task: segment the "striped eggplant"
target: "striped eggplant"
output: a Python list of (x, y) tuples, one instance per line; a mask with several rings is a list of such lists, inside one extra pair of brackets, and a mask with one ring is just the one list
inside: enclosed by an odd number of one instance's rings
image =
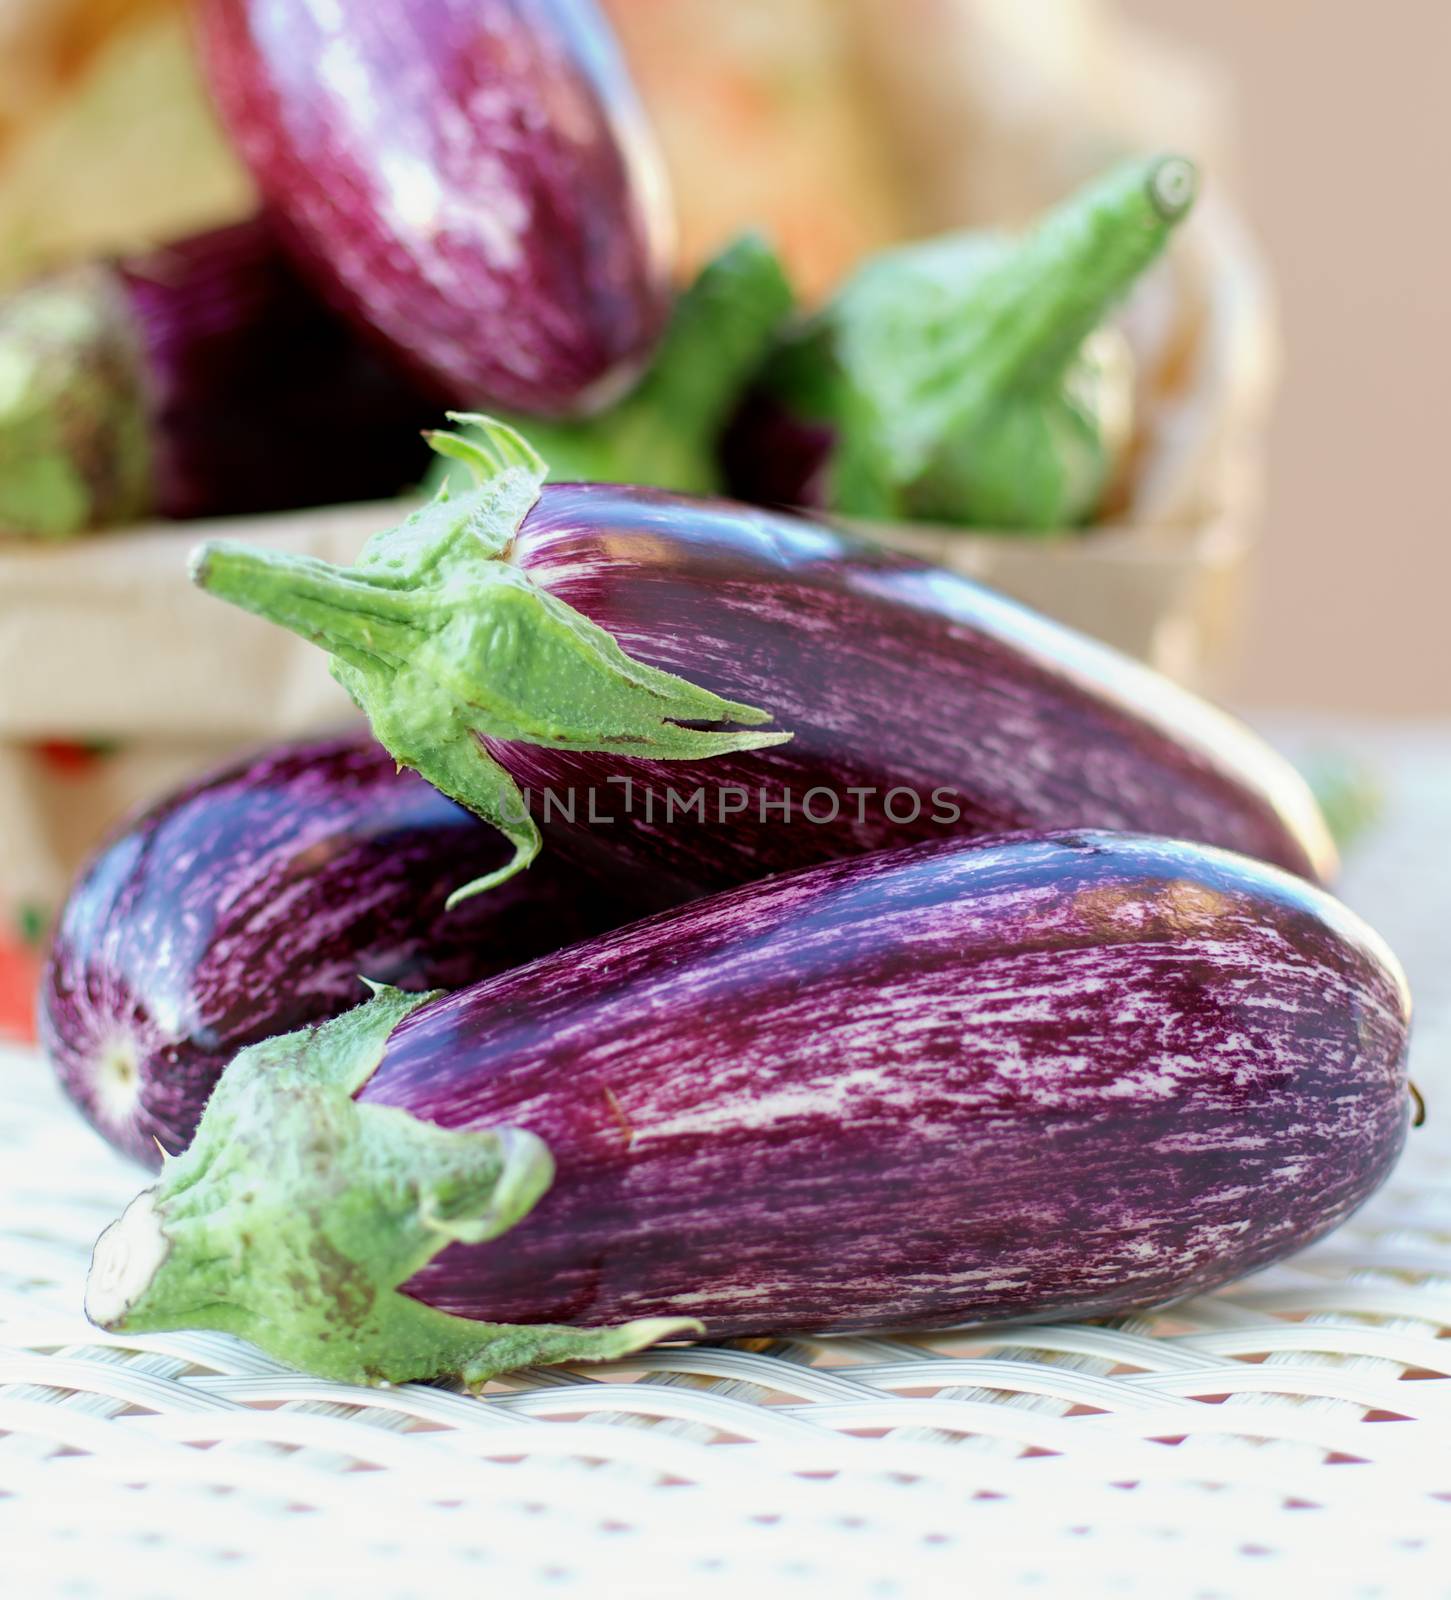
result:
[[(435, 448), (473, 464), (481, 486), (459, 497), (443, 496), (371, 542), (353, 567), (218, 541), (195, 552), (192, 575), (204, 589), (291, 628), (333, 652), (334, 670), (394, 757), (504, 831), (516, 845), (512, 864), (470, 888), (483, 889), (534, 859), (542, 842), (532, 809), (577, 858), (624, 860), (679, 900), (794, 867), (937, 836), (1087, 826), (1158, 833), (1232, 848), (1317, 879), (1333, 870), (1334, 849), (1309, 791), (1292, 769), (1237, 723), (1142, 666), (950, 573), (858, 544), (828, 526), (739, 506), (603, 485), (543, 485), (546, 466), (513, 430), (476, 418), (470, 436), (434, 435)], [(786, 732), (762, 730), (770, 707)]]
[(471, 1384), (519, 1363), (617, 1355), (662, 1336), (938, 1327), (990, 1319), (1099, 1316), (1196, 1293), (1278, 1259), (1340, 1223), (1387, 1176), (1408, 1128), (1408, 993), (1394, 957), (1354, 915), (1305, 881), (1230, 853), (1160, 839), (1091, 832), (940, 842), (809, 868), (656, 916), (432, 1003), (386, 990), (344, 1018), (254, 1047), (228, 1067), (193, 1144), (98, 1242), (87, 1292), (88, 1314), (106, 1329), (218, 1328), (244, 1335), (296, 1366), (355, 1382), (458, 1375)]
[(203, 0), (198, 9), (203, 62), (221, 114), (297, 260), (338, 308), (385, 343), (446, 403), (494, 403), (532, 413), (566, 414), (595, 408), (618, 396), (642, 368), (668, 315), (672, 229), (664, 179), (645, 118), (608, 28), (592, 0), (377, 0), (341, 6), (316, 0)]
[(364, 994), (359, 974), (411, 991), (465, 984), (644, 913), (648, 907), (627, 883), (551, 869), (516, 880), (495, 896), (444, 915), (444, 899), (457, 871), (487, 871), (506, 853), (497, 836), (411, 773), (399, 773), (386, 753), (364, 736), (267, 750), (200, 781), (145, 813), (107, 842), (79, 879), (61, 914), (41, 986), (39, 1016), (42, 1041), (66, 1092), (104, 1138), (150, 1166), (188, 1144), (209, 1094), (227, 1062), (246, 1044), (344, 1012)]
[(292, 269), (264, 218), (254, 218), (129, 256), (76, 266), (35, 282), (0, 302), (0, 369), (8, 375), (0, 400), (0, 533), (55, 538), (151, 515), (173, 518), (233, 515), (395, 495), (419, 481), (429, 456), (417, 433), (433, 410), (389, 361), (322, 305)]

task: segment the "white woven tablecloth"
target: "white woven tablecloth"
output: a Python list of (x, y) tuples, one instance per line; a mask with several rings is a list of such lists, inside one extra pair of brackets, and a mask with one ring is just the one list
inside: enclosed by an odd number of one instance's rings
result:
[(429, 1387), (357, 1391), (301, 1377), (221, 1335), (107, 1339), (80, 1317), (81, 1285), (92, 1239), (142, 1182), (63, 1106), (35, 1056), (0, 1053), (0, 1595), (142, 1600), (237, 1596), (773, 1595), (858, 1596), (1044, 1594), (1441, 1596), (1451, 1594), (1451, 919), (1451, 728), (1327, 732), (1317, 740), (1366, 754), (1390, 790), (1386, 820), (1351, 860), (1344, 891), (1403, 955), (1418, 999), (1413, 1071), (1432, 1113), (1385, 1191), (1338, 1233), (1299, 1257), (1217, 1295), (1111, 1325), (1054, 1326), (890, 1339), (798, 1340), (656, 1352), (612, 1368), (524, 1373), (480, 1401)]

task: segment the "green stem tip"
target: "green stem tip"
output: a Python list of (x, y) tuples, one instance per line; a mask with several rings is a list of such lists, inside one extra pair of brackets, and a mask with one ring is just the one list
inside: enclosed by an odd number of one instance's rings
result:
[(1124, 450), (1135, 396), (1128, 345), (1104, 320), (1160, 253), (1195, 201), (1198, 181), (1194, 163), (1175, 154), (1123, 162), (1060, 203), (1018, 239), (980, 231), (953, 234), (885, 252), (865, 263), (820, 316), (785, 342), (767, 377), (790, 408), (833, 424), (839, 439), (826, 493), (834, 509), (860, 516), (910, 517), (997, 528), (1067, 528), (1092, 516)]
[(1186, 158), (1174, 154), (1156, 159), (1150, 170), (1147, 182), (1149, 197), (1163, 221), (1171, 223), (1176, 222), (1188, 213), (1196, 199), (1198, 188), (1198, 172), (1193, 163)]
[(395, 758), (500, 830), (515, 848), (505, 867), (456, 891), (450, 903), (493, 886), (528, 866), (540, 849), (541, 838), (513, 777), (485, 750), (485, 739), (669, 761), (694, 760), (783, 743), (790, 733), (760, 730), (770, 712), (724, 698), (629, 656), (611, 634), (547, 591), (509, 559), (515, 533), (539, 495), (547, 469), (535, 450), (512, 429), (487, 417), (461, 415), (469, 434), (435, 433), (434, 449), (471, 466), (478, 484), (462, 495), (441, 493), (402, 524), (373, 537), (353, 567), (231, 542), (210, 542), (193, 553), (189, 570), (198, 587), (316, 642), (333, 656), (332, 673), (369, 717), (374, 733)]

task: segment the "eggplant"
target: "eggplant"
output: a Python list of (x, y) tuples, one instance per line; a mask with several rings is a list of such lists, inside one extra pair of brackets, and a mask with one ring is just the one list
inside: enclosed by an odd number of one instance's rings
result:
[(1151, 832), (1229, 847), (1315, 879), (1332, 872), (1335, 852), (1310, 792), (1294, 770), (1240, 725), (1141, 665), (948, 572), (858, 543), (825, 525), (718, 501), (693, 501), (650, 490), (543, 484), (547, 469), (525, 442), (503, 426), (476, 418), (471, 438), (436, 433), (435, 447), (472, 463), (482, 482), (465, 496), (440, 498), (372, 541), (352, 567), (222, 541), (193, 554), (193, 579), (206, 590), (288, 627), (333, 652), (333, 669), (396, 758), (506, 833), (516, 847), (510, 864), (457, 893), (485, 890), (537, 856), (543, 825), (574, 859), (621, 864), (680, 901), (781, 870), (927, 838), (1084, 826)]
[(1028, 530), (1063, 529), (1091, 520), (1120, 464), (1133, 431), (1134, 376), (1128, 345), (1104, 318), (1160, 253), (1193, 205), (1198, 182), (1194, 166), (1180, 156), (1125, 161), (1051, 211), (1020, 241), (981, 231), (952, 234), (879, 253), (867, 260), (819, 313), (787, 332), (721, 446), (731, 490), (747, 499), (870, 517)]
[[(617, 482), (654, 486), (692, 494), (711, 494), (723, 488), (717, 448), (723, 430), (791, 308), (794, 294), (777, 254), (761, 236), (746, 233), (709, 260), (678, 300), (668, 330), (647, 373), (630, 395), (596, 416), (558, 421), (507, 418), (547, 460), (551, 481)], [(451, 462), (437, 478), (465, 491), (473, 481), (465, 462)]]
[(260, 1039), (340, 1014), (362, 997), (359, 973), (408, 991), (460, 986), (645, 913), (651, 907), (630, 883), (548, 869), (506, 885), (499, 895), (444, 915), (444, 899), (457, 871), (488, 871), (505, 852), (499, 837), (411, 773), (400, 773), (385, 752), (364, 736), (273, 748), (235, 763), (161, 802), (117, 833), (82, 872), (60, 915), (39, 991), (40, 1036), (63, 1088), (90, 1123), (117, 1148), (150, 1166), (187, 1146), (218, 1076), (237, 1051)]
[(353, 334), (296, 276), (264, 218), (254, 218), (137, 255), (76, 267), (38, 281), (0, 302), (0, 361), (12, 378), (0, 403), (0, 532), (53, 539), (150, 515), (180, 519), (243, 514), (394, 495), (420, 480), (430, 455), (417, 434), (434, 410), (393, 364)]
[(1072, 832), (927, 844), (802, 870), (648, 919), (433, 1002), (384, 990), (355, 1013), (246, 1051), (226, 1070), (193, 1144), (98, 1242), (87, 1290), (87, 1313), (107, 1329), (223, 1328), (319, 1375), (364, 1382), (455, 1376), (473, 1385), (515, 1364), (617, 1355), (660, 1337), (828, 1333), (1108, 1315), (1205, 1291), (1289, 1254), (1341, 1222), (1384, 1180), (1408, 1129), (1408, 990), (1394, 956), (1355, 915), (1302, 880), (1228, 853), (1150, 837)]
[(341, 7), (304, 0), (201, 0), (199, 18), (203, 62), (219, 111), (298, 261), (336, 306), (381, 339), (446, 403), (489, 403), (533, 413), (566, 414), (593, 409), (617, 397), (642, 369), (668, 314), (672, 231), (664, 182), (648, 128), (609, 31), (591, 0), (381, 0)]

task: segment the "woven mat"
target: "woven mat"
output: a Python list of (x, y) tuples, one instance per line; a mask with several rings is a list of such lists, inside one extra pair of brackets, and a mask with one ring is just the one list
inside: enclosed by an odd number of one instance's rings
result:
[(0, 1055), (0, 1594), (132, 1600), (253, 1594), (270, 1583), (287, 1596), (489, 1594), (914, 1596), (949, 1592), (1222, 1597), (1264, 1592), (1399, 1597), (1451, 1593), (1451, 953), (1451, 729), (1358, 735), (1391, 790), (1386, 820), (1352, 861), (1345, 891), (1404, 955), (1419, 1004), (1414, 1072), (1432, 1111), (1388, 1187), (1341, 1231), (1297, 1258), (1216, 1295), (1117, 1322), (901, 1338), (794, 1339), (654, 1352), (610, 1368), (525, 1372), (476, 1400), (438, 1388), (352, 1389), (301, 1377), (222, 1335), (106, 1338), (84, 1323), (78, 1304), (91, 1241), (138, 1187), (138, 1173), (105, 1150), (61, 1103), (34, 1056)]

